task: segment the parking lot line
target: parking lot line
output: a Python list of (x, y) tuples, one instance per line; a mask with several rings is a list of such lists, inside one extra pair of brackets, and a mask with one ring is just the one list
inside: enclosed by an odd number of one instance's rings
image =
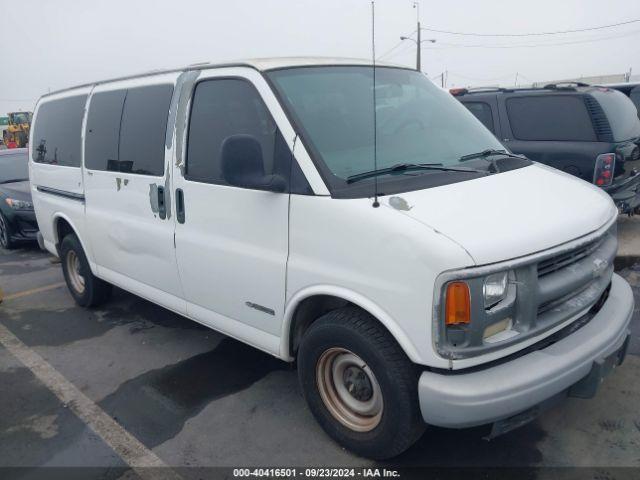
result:
[(58, 283), (36, 288), (14, 293), (6, 296), (3, 299), (0, 293), (0, 301), (5, 301), (30, 295), (50, 290), (54, 289), (59, 288), (66, 285), (65, 282), (58, 282)]
[(0, 343), (17, 359), (23, 364), (67, 407), (99, 436), (143, 479), (154, 479), (179, 480), (182, 478), (150, 450), (126, 430), (90, 399), (79, 390), (51, 365), (47, 362), (37, 353), (24, 344), (4, 326), (0, 323)]

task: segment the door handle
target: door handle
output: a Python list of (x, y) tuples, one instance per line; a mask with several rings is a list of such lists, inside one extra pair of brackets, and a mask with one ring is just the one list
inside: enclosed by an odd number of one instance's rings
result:
[(183, 190), (179, 187), (176, 191), (176, 213), (177, 221), (182, 224), (185, 222), (185, 212), (184, 197)]
[(163, 220), (166, 219), (166, 211), (165, 194), (165, 190), (163, 186), (157, 186), (157, 191), (158, 213), (159, 217)]

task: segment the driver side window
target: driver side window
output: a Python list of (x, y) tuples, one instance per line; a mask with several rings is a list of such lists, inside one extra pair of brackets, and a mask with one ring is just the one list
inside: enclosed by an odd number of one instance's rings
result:
[(231, 136), (243, 134), (253, 136), (258, 142), (262, 150), (266, 175), (275, 174), (288, 178), (291, 165), (291, 154), (275, 123), (256, 89), (247, 81), (242, 79), (227, 78), (202, 81), (196, 85), (190, 117), (185, 175), (187, 179), (200, 182), (226, 185), (221, 166), (221, 148), (225, 140)]

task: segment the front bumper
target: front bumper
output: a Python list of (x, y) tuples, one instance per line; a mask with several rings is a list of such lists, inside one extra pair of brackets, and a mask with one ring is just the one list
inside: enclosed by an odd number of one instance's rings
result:
[(418, 389), (420, 406), (424, 421), (429, 424), (443, 427), (462, 428), (491, 423), (512, 417), (557, 396), (590, 375), (594, 366), (608, 362), (611, 356), (622, 350), (630, 333), (629, 325), (634, 309), (633, 293), (627, 282), (614, 273), (609, 297), (598, 313), (583, 327), (544, 349), (535, 351), (499, 365), (467, 373), (441, 374), (425, 370), (420, 377)]
[(9, 225), (12, 239), (15, 241), (31, 241), (37, 239), (38, 227), (34, 211), (16, 211), (9, 220)]

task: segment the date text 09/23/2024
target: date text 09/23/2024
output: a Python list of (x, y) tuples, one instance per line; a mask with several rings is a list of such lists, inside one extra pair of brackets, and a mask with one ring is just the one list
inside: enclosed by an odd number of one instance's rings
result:
[(242, 468), (233, 470), (233, 478), (249, 477), (286, 478), (359, 478), (396, 478), (401, 476), (397, 470), (382, 468), (325, 468), (306, 468), (302, 469), (290, 468)]

